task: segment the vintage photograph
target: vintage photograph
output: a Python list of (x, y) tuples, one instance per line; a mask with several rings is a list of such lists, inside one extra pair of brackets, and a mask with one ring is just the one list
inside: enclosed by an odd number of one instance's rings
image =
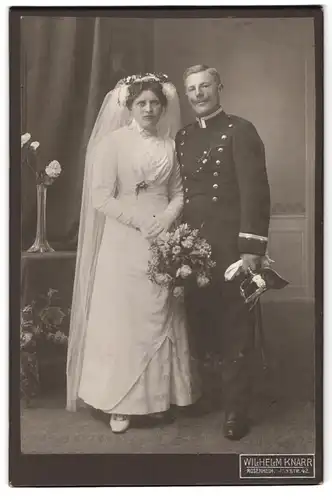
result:
[(20, 179), (20, 288), (17, 313), (20, 323), (18, 395), (19, 405), (19, 446), (21, 455), (51, 455), (234, 455), (238, 480), (276, 479), (314, 482), (321, 477), (320, 435), (322, 333), (315, 318), (323, 312), (316, 291), (322, 242), (317, 227), (321, 197), (319, 180), (322, 168), (322, 117), (318, 116), (317, 96), (322, 92), (321, 44), (316, 20), (323, 22), (321, 9), (265, 10), (236, 9), (231, 17), (221, 8), (208, 11), (162, 9), (89, 11), (90, 10), (20, 9), (17, 36), (20, 90), (10, 89), (20, 116), (20, 164), (11, 165), (12, 175)]

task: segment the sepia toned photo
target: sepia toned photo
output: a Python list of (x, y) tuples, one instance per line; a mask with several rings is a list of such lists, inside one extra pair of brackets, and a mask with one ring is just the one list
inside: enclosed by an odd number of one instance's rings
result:
[[(321, 372), (322, 368), (321, 287), (322, 122), (321, 9), (267, 10), (233, 9), (233, 16), (222, 9), (141, 10), (27, 9), (11, 9), (13, 26), (11, 63), (17, 65), (12, 78), (12, 146), (19, 161), (11, 164), (12, 182), (20, 185), (18, 196), (11, 194), (19, 208), (11, 248), (20, 253), (18, 290), (10, 297), (18, 303), (12, 319), (20, 329), (20, 340), (12, 340), (12, 415), (18, 426), (12, 432), (12, 468), (19, 459), (21, 475), (34, 463), (71, 456), (97, 464), (111, 455), (114, 462), (128, 456), (131, 461), (184, 459), (232, 460), (231, 473), (224, 469), (219, 483), (250, 484), (256, 482), (317, 484), (321, 479)], [(86, 484), (83, 472), (67, 473), (66, 483)], [(183, 482), (197, 485), (202, 479), (184, 475)], [(125, 484), (115, 474), (105, 482)], [(218, 483), (218, 473), (205, 481)]]

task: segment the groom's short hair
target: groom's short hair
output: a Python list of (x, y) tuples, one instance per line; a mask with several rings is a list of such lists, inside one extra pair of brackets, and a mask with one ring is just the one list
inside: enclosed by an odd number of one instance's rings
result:
[(183, 81), (185, 82), (188, 77), (192, 74), (199, 73), (199, 72), (208, 71), (214, 78), (218, 86), (221, 85), (223, 88), (223, 86), (219, 72), (214, 68), (204, 64), (199, 64), (201, 65), (195, 65), (187, 68), (184, 73), (183, 76)]

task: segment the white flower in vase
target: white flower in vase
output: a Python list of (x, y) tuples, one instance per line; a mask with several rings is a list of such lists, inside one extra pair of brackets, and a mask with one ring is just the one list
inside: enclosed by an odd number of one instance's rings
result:
[(30, 145), (30, 149), (34, 151), (34, 152), (37, 151), (38, 147), (39, 149), (40, 143), (37, 141), (33, 141)]
[(26, 133), (22, 135), (21, 136), (21, 148), (27, 143), (29, 142), (31, 138), (31, 134), (30, 133)]
[(62, 170), (59, 162), (55, 160), (53, 160), (46, 166), (45, 171), (48, 176), (53, 179), (57, 178), (60, 174)]

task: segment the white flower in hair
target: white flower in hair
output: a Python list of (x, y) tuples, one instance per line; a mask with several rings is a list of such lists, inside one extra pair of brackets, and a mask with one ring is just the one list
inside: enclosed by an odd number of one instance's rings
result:
[[(119, 88), (118, 93), (118, 104), (121, 106), (125, 106), (128, 98), (129, 92), (129, 86), (135, 83), (154, 81), (154, 82), (158, 82), (164, 87), (168, 81), (168, 75), (160, 73), (157, 74), (151, 73), (142, 74), (132, 75), (125, 78), (118, 83)], [(165, 93), (166, 97), (170, 96), (171, 92), (169, 89), (165, 89)]]

